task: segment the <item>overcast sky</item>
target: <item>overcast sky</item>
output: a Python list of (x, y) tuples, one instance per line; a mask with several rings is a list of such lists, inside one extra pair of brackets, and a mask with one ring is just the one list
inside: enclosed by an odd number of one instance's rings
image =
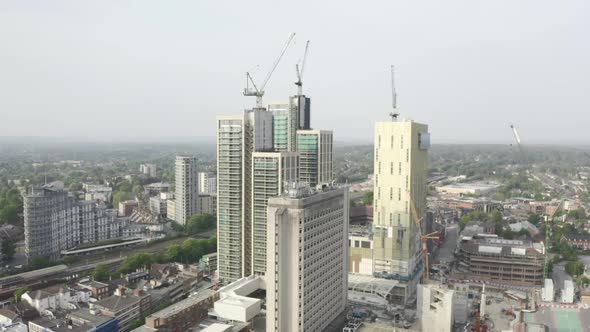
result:
[(335, 140), (370, 142), (375, 121), (386, 120), (391, 109), (390, 64), (395, 64), (399, 108), (403, 117), (429, 124), (433, 143), (512, 143), (511, 123), (515, 123), (525, 143), (590, 143), (590, 1), (521, 0), (345, 1), (225, 1), (221, 0), (183, 1), (59, 1), (4, 0), (0, 2), (0, 136), (61, 136), (126, 139), (167, 137), (211, 138), (215, 135), (215, 115), (238, 113), (254, 105), (254, 98), (242, 96), (246, 71), (258, 64), (260, 68), (253, 72), (256, 81), (262, 81), (290, 32), (298, 33), (267, 87), (265, 102), (279, 101), (296, 92), (294, 65), (302, 56), (306, 39), (312, 40), (304, 77), (304, 92), (312, 98), (312, 127), (335, 130)]

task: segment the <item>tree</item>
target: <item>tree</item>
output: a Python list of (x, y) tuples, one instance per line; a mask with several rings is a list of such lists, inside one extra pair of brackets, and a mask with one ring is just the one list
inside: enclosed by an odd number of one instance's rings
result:
[(501, 223), (503, 219), (503, 216), (501, 212), (497, 210), (493, 212), (492, 217), (492, 221), (495, 223)]
[(538, 225), (541, 219), (539, 215), (532, 213), (530, 215), (529, 213), (528, 219), (527, 219), (530, 223), (534, 225)]
[(15, 299), (16, 302), (20, 302), (22, 295), (28, 291), (29, 289), (29, 287), (20, 287), (22, 288), (18, 288), (14, 293)]
[(460, 231), (464, 231), (463, 230), (470, 221), (471, 221), (469, 217), (467, 216), (463, 216), (459, 219), (459, 223)]
[(11, 240), (4, 240), (6, 241), (2, 241), (1, 251), (5, 258), (5, 259), (9, 260), (13, 258), (14, 256), (16, 247), (14, 242)]
[(568, 274), (573, 277), (576, 277), (584, 273), (584, 265), (582, 262), (578, 261), (570, 261), (566, 263), (565, 269)]
[(116, 208), (117, 208), (119, 203), (124, 201), (130, 199), (131, 196), (129, 192), (125, 191), (118, 191), (113, 194), (113, 207)]
[(49, 267), (57, 264), (53, 261), (46, 257), (35, 257), (29, 265), (32, 271), (33, 270)]
[(509, 227), (502, 232), (502, 237), (505, 239), (513, 239), (514, 237), (514, 233)]
[(104, 264), (97, 264), (92, 274), (93, 279), (97, 281), (107, 281), (109, 278), (110, 274), (108, 269), (106, 265)]
[(133, 330), (138, 328), (143, 325), (144, 325), (144, 320), (140, 319), (136, 319), (132, 321), (131, 320), (130, 326), (130, 330)]
[(140, 268), (144, 267), (149, 269), (153, 261), (153, 258), (151, 254), (146, 252), (139, 252), (125, 259), (119, 269), (119, 273), (128, 273), (133, 272)]
[(174, 244), (176, 245), (171, 245), (167, 250), (167, 256), (170, 261), (174, 262), (178, 262), (182, 261), (182, 249), (180, 245)]
[(19, 211), (22, 211), (22, 205), (18, 205), (11, 203), (8, 204), (0, 209), (0, 223), (9, 223), (16, 224), (16, 223), (18, 219), (18, 215)]
[(371, 190), (371, 192), (367, 192), (363, 197), (362, 201), (364, 205), (372, 205), (373, 203), (374, 194)]
[(201, 232), (215, 228), (216, 220), (214, 216), (209, 214), (198, 214), (192, 216), (189, 220), (186, 225), (186, 231), (189, 235), (193, 235)]

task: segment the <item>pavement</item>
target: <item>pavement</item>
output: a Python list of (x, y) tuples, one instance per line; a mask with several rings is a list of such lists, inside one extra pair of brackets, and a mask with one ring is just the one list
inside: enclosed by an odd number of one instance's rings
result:
[(541, 308), (537, 311), (532, 313), (524, 313), (524, 322), (539, 323), (548, 326), (548, 332), (590, 332), (590, 308), (571, 309), (551, 308)]
[[(565, 270), (565, 266), (566, 262), (561, 262), (559, 263), (554, 265), (553, 267), (552, 278), (554, 282), (554, 290), (558, 295), (557, 298), (561, 292), (560, 292), (563, 287), (565, 279), (566, 280), (572, 280)], [(556, 298), (556, 302), (560, 301), (558, 300), (560, 299)]]

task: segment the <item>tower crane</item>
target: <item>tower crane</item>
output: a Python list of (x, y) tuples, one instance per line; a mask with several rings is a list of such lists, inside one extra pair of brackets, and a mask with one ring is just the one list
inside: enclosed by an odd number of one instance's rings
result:
[(418, 216), (418, 213), (411, 193), (409, 193), (409, 197), (411, 209), (412, 218), (417, 226), (418, 230), (421, 240), (422, 247), (421, 254), (422, 252), (421, 258), (423, 262), (423, 281), (429, 280), (429, 263), (428, 254), (427, 241), (430, 239), (437, 240), (441, 238), (438, 231), (433, 232), (428, 234), (423, 234), (421, 224), (420, 222), (422, 218)]
[(520, 136), (515, 126), (511, 124), (510, 127), (512, 131), (519, 150), (521, 154), (522, 158), (522, 162), (524, 163), (525, 169), (526, 169), (528, 165), (527, 160), (524, 149), (523, 148)]
[(392, 106), (393, 110), (389, 115), (392, 119), (392, 121), (396, 121), (399, 115), (399, 113), (397, 109), (397, 96), (395, 88), (394, 71), (394, 67), (395, 66), (391, 65), (391, 77), (392, 97)]
[[(256, 108), (263, 108), (262, 99), (265, 92), (265, 88), (273, 73), (283, 56), (294, 37), (296, 33), (291, 33), (280, 54), (274, 63), (267, 75), (265, 79), (259, 86), (259, 87), (255, 84), (251, 74), (248, 71), (246, 74), (246, 86), (243, 92), (244, 96), (256, 96)], [(252, 84), (252, 88), (248, 85)]]
[(306, 44), (303, 58), (301, 62), (301, 69), (298, 64), (295, 65), (296, 69), (297, 76), (297, 80), (295, 84), (298, 88), (298, 95), (301, 96), (303, 95), (302, 88), (303, 83), (302, 80), (304, 70), (310, 42), (311, 41), (307, 40)]

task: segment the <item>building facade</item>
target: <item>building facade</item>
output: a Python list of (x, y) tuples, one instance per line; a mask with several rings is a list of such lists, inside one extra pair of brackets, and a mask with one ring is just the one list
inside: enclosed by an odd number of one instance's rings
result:
[(518, 240), (509, 240), (493, 238), (484, 238), (484, 239), (465, 241), (459, 244), (457, 255), (458, 267), (455, 273), (457, 277), (499, 283), (504, 283), (514, 285), (542, 285), (544, 278), (545, 249), (542, 243), (534, 243)]
[(200, 213), (214, 215), (212, 216), (216, 216), (217, 212), (217, 195), (215, 194), (203, 194), (199, 195), (199, 209)]
[(217, 182), (216, 177), (214, 174), (207, 172), (200, 172), (198, 173), (199, 179), (199, 194), (216, 194), (216, 188)]
[(195, 157), (191, 156), (177, 156), (175, 163), (175, 217), (175, 221), (182, 225), (186, 224), (192, 215), (199, 213), (198, 208), (198, 188), (199, 188), (197, 172), (197, 161)]
[(297, 130), (297, 150), (300, 154), (300, 181), (308, 183), (312, 188), (321, 183), (330, 183), (333, 179), (333, 132), (328, 130)]
[(151, 177), (156, 177), (157, 173), (157, 166), (154, 164), (141, 164), (139, 170), (141, 174)]
[(273, 147), (272, 126), (272, 113), (262, 109), (246, 110), (242, 115), (226, 116), (217, 117), (217, 214), (218, 266), (220, 280), (225, 283), (231, 282), (251, 274), (251, 240), (252, 232), (251, 228), (252, 204), (252, 153), (262, 151), (272, 151)]
[(55, 182), (38, 187), (34, 187), (22, 192), (25, 233), (25, 252), (28, 260), (38, 257), (46, 257), (52, 259), (59, 259), (62, 250), (69, 249), (81, 244), (92, 243), (121, 237), (123, 221), (117, 217), (116, 210), (107, 210), (105, 205), (89, 201), (78, 201), (63, 187), (63, 183)]
[[(427, 126), (411, 121), (376, 122), (375, 130), (374, 176), (373, 253), (373, 272), (375, 276), (398, 280), (406, 286), (406, 301), (416, 294), (416, 287), (420, 278), (422, 269), (421, 260), (421, 241), (419, 229), (413, 218), (423, 218), (426, 213), (426, 201), (428, 168), (427, 163), (430, 140)], [(412, 216), (410, 197), (412, 197), (418, 216)]]
[(417, 290), (418, 294), (417, 301), (417, 317), (420, 317), (421, 325), (423, 331), (443, 332), (452, 332), (454, 323), (453, 314), (453, 299), (454, 297), (453, 290), (443, 288), (438, 285), (426, 285), (420, 284)]
[(266, 280), (267, 308), (266, 327), (267, 331), (322, 331), (339, 315), (346, 309), (347, 297), (347, 270), (348, 256), (347, 251), (348, 241), (349, 197), (348, 188), (327, 188), (323, 191), (312, 193), (309, 188), (301, 183), (289, 188), (288, 194), (268, 199), (267, 240), (267, 265)]
[(299, 170), (299, 158), (298, 153), (292, 152), (253, 152), (252, 193), (252, 245), (252, 273), (263, 276), (266, 272), (266, 251), (267, 205), (269, 198), (281, 195), (284, 191), (285, 184), (289, 182), (297, 182)]

